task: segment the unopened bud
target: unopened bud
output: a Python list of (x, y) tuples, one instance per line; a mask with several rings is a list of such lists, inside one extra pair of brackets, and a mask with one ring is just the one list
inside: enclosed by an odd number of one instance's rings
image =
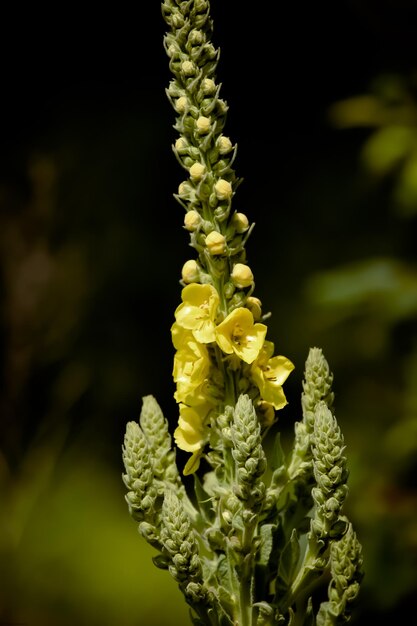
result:
[(179, 154), (183, 154), (187, 151), (188, 145), (188, 143), (185, 138), (181, 137), (180, 137), (176, 140), (175, 144), (175, 148)]
[(231, 278), (234, 284), (239, 288), (245, 288), (251, 286), (254, 278), (251, 269), (246, 264), (238, 263), (234, 265), (231, 276)]
[(195, 72), (196, 69), (194, 64), (192, 61), (186, 60), (181, 64), (181, 68), (184, 75), (187, 76), (192, 76), (196, 73)]
[(184, 25), (184, 19), (182, 15), (178, 12), (179, 13), (174, 13), (171, 18), (171, 26), (176, 29), (182, 28)]
[(189, 231), (195, 231), (198, 227), (201, 222), (201, 218), (198, 212), (194, 210), (189, 210), (185, 215), (184, 220), (184, 224), (185, 228)]
[(192, 45), (200, 45), (203, 43), (204, 39), (204, 35), (202, 31), (197, 29), (194, 29), (189, 33), (188, 38), (188, 42)]
[(178, 113), (182, 114), (186, 112), (188, 104), (188, 100), (185, 96), (181, 96), (176, 100), (175, 104), (175, 108)]
[(210, 130), (211, 127), (210, 118), (204, 116), (200, 116), (196, 121), (196, 125), (197, 131), (201, 134), (207, 134)]
[(233, 146), (231, 140), (227, 137), (222, 135), (218, 138), (217, 143), (217, 147), (219, 151), (220, 154), (223, 155), (228, 154), (233, 148)]
[(204, 78), (201, 84), (201, 88), (203, 92), (204, 95), (207, 96), (213, 95), (216, 91), (216, 86), (215, 81), (209, 78)]
[(238, 234), (241, 234), (248, 230), (249, 226), (249, 221), (246, 215), (242, 213), (235, 213), (233, 216), (232, 220), (232, 224)]
[(189, 194), (192, 188), (189, 182), (188, 181), (184, 181), (179, 184), (178, 191), (179, 196), (183, 197), (187, 197)]
[(200, 13), (208, 9), (206, 0), (196, 0), (194, 4), (196, 13)]
[(194, 260), (189, 260), (183, 265), (182, 272), (182, 279), (185, 283), (189, 283), (198, 282), (199, 276), (199, 268), (197, 262)]
[(216, 231), (213, 231), (207, 235), (205, 242), (208, 250), (211, 255), (220, 255), (224, 253), (226, 249), (226, 240), (224, 236), (220, 233)]
[(247, 307), (251, 312), (255, 321), (257, 321), (261, 319), (262, 313), (261, 302), (257, 297), (249, 296), (246, 301), (246, 305)]
[(202, 179), (206, 171), (206, 168), (204, 164), (197, 162), (191, 166), (189, 171), (190, 175), (193, 180), (198, 181)]
[(231, 198), (233, 191), (232, 186), (230, 182), (224, 179), (219, 179), (214, 186), (214, 190), (216, 195), (219, 200), (228, 200)]
[(175, 56), (178, 51), (178, 46), (174, 44), (170, 44), (167, 50), (167, 55), (171, 58)]

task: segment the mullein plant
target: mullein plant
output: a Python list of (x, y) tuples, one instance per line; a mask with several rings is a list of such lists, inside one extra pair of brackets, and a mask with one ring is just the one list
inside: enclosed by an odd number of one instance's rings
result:
[[(123, 449), (127, 503), (142, 535), (158, 552), (153, 560), (158, 567), (169, 570), (186, 598), (193, 623), (225, 626), (298, 625), (328, 626), (348, 622), (358, 593), (362, 567), (361, 546), (342, 508), (348, 492), (344, 439), (333, 412), (332, 374), (320, 348), (311, 349), (306, 360), (301, 403), (303, 417), (296, 423), (293, 447), (284, 455), (278, 433), (267, 457), (263, 443), (266, 434), (276, 427), (277, 414), (287, 403), (282, 386), (294, 367), (289, 358), (275, 353), (275, 345), (268, 338), (261, 302), (254, 294), (254, 276), (246, 260), (245, 245), (252, 229), (247, 216), (232, 209), (232, 200), (239, 183), (233, 168), (237, 146), (223, 133), (228, 109), (215, 78), (219, 52), (211, 42), (212, 22), (208, 0), (164, 0), (161, 11), (169, 28), (164, 43), (173, 77), (166, 91), (176, 113), (174, 153), (187, 175), (175, 195), (185, 212), (184, 227), (189, 233), (196, 257), (186, 261), (182, 269), (182, 294), (171, 330), (174, 349), (173, 375), (179, 418), (173, 437), (178, 448), (190, 454), (181, 473), (191, 478), (181, 479), (167, 422), (154, 396), (144, 396), (139, 422), (128, 422)], [(328, 585), (328, 599), (323, 593), (323, 583)]]

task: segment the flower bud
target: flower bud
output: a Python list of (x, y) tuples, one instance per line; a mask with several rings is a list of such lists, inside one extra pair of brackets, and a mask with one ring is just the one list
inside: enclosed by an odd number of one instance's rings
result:
[(196, 0), (194, 4), (195, 8), (195, 11), (198, 13), (202, 13), (202, 12), (207, 10), (207, 4), (206, 0)]
[(171, 16), (171, 26), (176, 29), (182, 28), (184, 25), (184, 19), (182, 15), (179, 12), (175, 13)]
[(206, 171), (206, 168), (204, 164), (197, 162), (195, 162), (190, 168), (189, 172), (191, 177), (194, 181), (198, 181), (202, 179)]
[(198, 212), (194, 210), (190, 210), (185, 214), (184, 221), (184, 225), (187, 230), (192, 232), (196, 230), (201, 222), (201, 218)]
[(186, 112), (188, 105), (188, 101), (186, 97), (185, 96), (181, 96), (176, 100), (175, 105), (175, 109), (178, 113), (182, 114)]
[(200, 116), (196, 121), (196, 125), (197, 131), (201, 134), (207, 134), (210, 130), (211, 127), (210, 118), (204, 116)]
[(229, 200), (232, 196), (233, 191), (232, 186), (230, 182), (224, 179), (219, 179), (214, 186), (214, 190), (218, 200)]
[(196, 70), (195, 66), (193, 62), (189, 60), (185, 60), (181, 65), (181, 69), (184, 75), (189, 77), (194, 75)]
[(188, 36), (188, 42), (193, 46), (197, 45), (201, 45), (204, 41), (204, 35), (202, 31), (197, 29), (192, 29)]
[(167, 55), (171, 58), (175, 56), (178, 52), (178, 46), (173, 43), (171, 44), (170, 44), (167, 50)]
[(198, 265), (195, 260), (189, 260), (183, 265), (182, 272), (182, 279), (185, 283), (190, 284), (188, 283), (198, 282), (200, 273)]
[(249, 226), (249, 221), (246, 215), (242, 213), (235, 213), (232, 218), (232, 224), (238, 234), (241, 234), (248, 230)]
[(235, 285), (230, 281), (229, 281), (224, 285), (223, 290), (224, 294), (227, 299), (229, 299), (232, 297), (235, 290)]
[(233, 146), (231, 140), (227, 137), (222, 135), (218, 138), (217, 143), (217, 147), (219, 151), (220, 154), (223, 155), (228, 154), (233, 148)]
[(249, 296), (246, 301), (246, 305), (249, 310), (250, 310), (253, 316), (255, 321), (258, 321), (261, 317), (262, 315), (261, 302), (257, 297)]
[(186, 139), (182, 137), (180, 137), (176, 140), (175, 144), (175, 148), (179, 154), (185, 154), (188, 148), (188, 143)]
[(205, 47), (204, 45), (204, 51), (206, 55), (209, 59), (213, 59), (216, 55), (216, 50), (212, 43), (208, 43)]
[(168, 87), (167, 92), (168, 93), (170, 97), (174, 98), (178, 97), (183, 94), (183, 89), (179, 87), (178, 83), (174, 80), (171, 80)]
[(227, 113), (228, 107), (226, 103), (223, 99), (218, 99), (216, 105), (216, 111), (218, 115), (224, 115)]
[(184, 198), (188, 197), (190, 192), (193, 189), (188, 181), (183, 181), (179, 184), (178, 191), (178, 195)]
[(226, 249), (226, 240), (224, 236), (220, 233), (216, 231), (213, 231), (207, 235), (205, 242), (208, 250), (211, 255), (220, 255), (224, 253)]
[(231, 278), (234, 284), (239, 288), (245, 288), (251, 286), (253, 282), (253, 274), (250, 268), (246, 264), (238, 263), (234, 265), (231, 276)]
[(216, 86), (215, 81), (209, 78), (204, 78), (201, 84), (201, 88), (204, 95), (207, 96), (213, 95), (216, 91)]

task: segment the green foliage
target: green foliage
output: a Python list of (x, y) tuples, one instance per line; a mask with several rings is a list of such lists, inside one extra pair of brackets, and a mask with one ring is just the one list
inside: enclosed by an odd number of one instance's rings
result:
[[(324, 573), (330, 570), (329, 601), (320, 605), (318, 616), (322, 624), (344, 623), (349, 618), (350, 606), (355, 599), (362, 575), (361, 548), (342, 510), (347, 491), (347, 474), (342, 433), (326, 402), (318, 400), (314, 408), (313, 432), (305, 452), (310, 460), (312, 473), (298, 472), (291, 478), (288, 465), (277, 444), (274, 456), (279, 465), (281, 479), (277, 480), (276, 470), (271, 472), (267, 481), (265, 472), (267, 460), (260, 437), (260, 427), (253, 405), (248, 396), (241, 395), (232, 412), (231, 449), (227, 446), (217, 454), (215, 472), (202, 473), (203, 482), (195, 475), (195, 497), (190, 500), (184, 489), (174, 491), (167, 479), (164, 484), (164, 495), (152, 517), (156, 527), (145, 538), (162, 553), (153, 559), (156, 566), (168, 570), (178, 583), (193, 611), (193, 620), (202, 624), (314, 624), (313, 595)], [(317, 376), (318, 386), (314, 391), (305, 374), (304, 387), (318, 398), (331, 393), (330, 387)], [(321, 353), (314, 348), (307, 361), (306, 372), (310, 372), (312, 362), (318, 362), (330, 378), (328, 365)], [(133, 477), (131, 455), (127, 454), (133, 428), (129, 423), (124, 457), (127, 473)], [(150, 517), (145, 496), (140, 512), (140, 498), (135, 499), (137, 509), (131, 510), (134, 519)], [(152, 460), (154, 484), (159, 485), (160, 457), (157, 452)], [(160, 415), (154, 399), (148, 397), (143, 400), (145, 406), (151, 402)], [(140, 441), (137, 424), (134, 441)], [(328, 621), (334, 613), (340, 621)], [(155, 439), (149, 446), (156, 446)]]

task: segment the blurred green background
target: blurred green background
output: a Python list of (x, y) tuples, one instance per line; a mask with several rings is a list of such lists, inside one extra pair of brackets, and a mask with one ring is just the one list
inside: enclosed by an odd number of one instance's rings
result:
[[(174, 116), (163, 92), (170, 78), (162, 45), (164, 28), (158, 2), (147, 2), (138, 16), (128, 6), (96, 11), (72, 7), (56, 16), (38, 6), (30, 14), (5, 16), (1, 46), (0, 239), (1, 268), (0, 493), (0, 623), (23, 623), (29, 626), (126, 626), (188, 623), (187, 608), (168, 573), (157, 570), (151, 562), (152, 550), (140, 539), (127, 512), (121, 478), (121, 446), (126, 421), (138, 418), (142, 395), (155, 394), (174, 428), (177, 417), (171, 378), (172, 351), (169, 330), (180, 295), (179, 270), (190, 254), (180, 206), (171, 197), (183, 175), (172, 154)], [(218, 75), (230, 108), (227, 132), (239, 145), (236, 172), (245, 179), (235, 198), (235, 206), (257, 224), (247, 249), (264, 309), (272, 311), (268, 335), (297, 366), (285, 387), (290, 404), (280, 415), (280, 424), (288, 439), (300, 414), (300, 396), (304, 362), (310, 345), (322, 347), (335, 374), (336, 412), (347, 442), (351, 493), (346, 507), (363, 544), (366, 574), (355, 624), (391, 623), (414, 608), (417, 586), (417, 93), (416, 2), (403, 0), (347, 1), (243, 9), (239, 0), (212, 0), (216, 42), (222, 52)]]

